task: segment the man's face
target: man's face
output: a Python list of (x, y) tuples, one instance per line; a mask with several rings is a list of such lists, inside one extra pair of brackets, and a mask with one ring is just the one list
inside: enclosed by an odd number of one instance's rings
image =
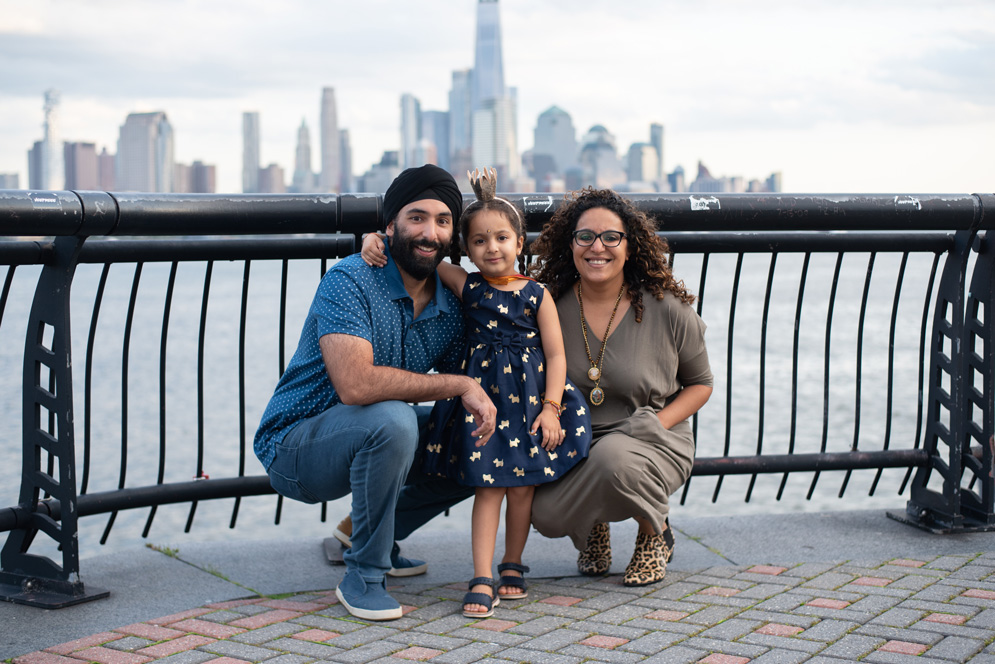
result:
[(401, 270), (417, 280), (424, 280), (430, 277), (438, 265), (449, 252), (452, 240), (454, 223), (451, 212), (445, 204), (438, 200), (424, 199), (410, 203), (402, 208), (395, 220), (389, 223), (386, 230), (387, 236), (391, 238), (390, 247), (391, 256)]

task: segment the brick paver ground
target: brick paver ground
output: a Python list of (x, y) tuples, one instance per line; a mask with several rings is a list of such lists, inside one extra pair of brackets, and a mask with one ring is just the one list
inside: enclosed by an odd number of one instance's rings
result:
[(255, 597), (223, 602), (118, 628), (14, 658), (12, 664), (238, 664), (242, 663), (301, 664), (323, 661), (349, 663), (420, 661), (457, 664), (479, 661), (556, 663), (701, 662), (715, 663), (778, 662), (829, 664), (849, 661), (995, 664), (995, 554), (855, 562), (823, 565), (721, 567), (690, 572), (671, 571), (662, 582), (641, 588), (623, 588), (619, 577), (531, 579), (528, 599), (500, 603), (493, 618), (478, 621), (462, 617), (459, 591), (453, 586), (391, 580), (390, 589), (406, 607), (400, 620), (377, 623), (353, 619), (326, 589), (282, 599)]

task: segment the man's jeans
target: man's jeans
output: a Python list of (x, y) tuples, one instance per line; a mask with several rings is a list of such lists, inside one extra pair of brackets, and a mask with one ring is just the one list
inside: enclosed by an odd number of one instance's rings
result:
[(472, 488), (460, 486), (448, 480), (428, 478), (420, 473), (420, 460), (416, 459), (421, 431), (427, 422), (430, 408), (397, 401), (387, 401), (365, 406), (337, 405), (294, 426), (276, 447), (276, 456), (269, 470), (271, 485), (281, 495), (307, 503), (335, 500), (352, 493), (352, 547), (343, 556), (347, 566), (370, 578), (382, 577), (391, 567), (390, 554), (394, 539), (402, 539), (436, 515), (472, 494)]

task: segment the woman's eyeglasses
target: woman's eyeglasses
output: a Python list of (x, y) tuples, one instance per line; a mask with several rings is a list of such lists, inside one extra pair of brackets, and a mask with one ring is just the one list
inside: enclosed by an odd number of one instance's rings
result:
[(627, 235), (623, 232), (612, 230), (605, 231), (598, 233), (588, 230), (575, 230), (572, 234), (574, 241), (580, 246), (587, 247), (592, 245), (599, 238), (605, 247), (614, 247), (619, 246), (622, 240)]

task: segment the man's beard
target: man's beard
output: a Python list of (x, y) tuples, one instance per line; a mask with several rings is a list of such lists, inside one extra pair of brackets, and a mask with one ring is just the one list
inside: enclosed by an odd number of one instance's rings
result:
[[(424, 280), (431, 276), (448, 251), (450, 245), (424, 239), (418, 240), (413, 240), (396, 227), (396, 231), (390, 243), (390, 252), (393, 259), (402, 270), (415, 279)], [(436, 254), (431, 258), (418, 255), (415, 251), (415, 247), (420, 247), (436, 249)]]

